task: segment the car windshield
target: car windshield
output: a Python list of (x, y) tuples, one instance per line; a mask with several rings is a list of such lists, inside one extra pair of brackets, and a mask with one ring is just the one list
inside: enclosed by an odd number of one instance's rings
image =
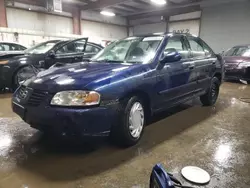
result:
[(131, 37), (121, 40), (114, 42), (108, 46), (94, 57), (92, 61), (102, 62), (106, 61), (115, 63), (143, 63), (145, 64), (150, 62), (155, 55), (157, 49), (159, 45), (163, 38), (163, 36), (152, 36), (148, 37)]
[(228, 50), (225, 54), (225, 56), (239, 56), (250, 57), (250, 48), (247, 46), (243, 46), (241, 47), (234, 47)]
[(25, 49), (25, 53), (32, 54), (41, 54), (45, 53), (54, 47), (58, 42), (59, 41), (48, 41), (50, 42), (41, 43), (33, 47), (26, 50)]

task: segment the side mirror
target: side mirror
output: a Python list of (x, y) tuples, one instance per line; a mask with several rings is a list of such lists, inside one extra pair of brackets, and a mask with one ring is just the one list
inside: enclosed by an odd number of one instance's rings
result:
[(182, 59), (181, 55), (178, 53), (176, 49), (168, 49), (165, 53), (164, 51), (164, 55), (163, 58), (159, 61), (164, 64), (167, 63), (171, 63), (179, 61)]
[(52, 50), (50, 52), (49, 50), (48, 56), (52, 58), (55, 58), (56, 54), (55, 56), (55, 52), (56, 51)]

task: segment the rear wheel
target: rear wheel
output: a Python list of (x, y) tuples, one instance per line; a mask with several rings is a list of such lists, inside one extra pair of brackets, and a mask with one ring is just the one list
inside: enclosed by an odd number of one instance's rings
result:
[(217, 100), (219, 93), (220, 82), (217, 77), (215, 77), (211, 80), (211, 84), (209, 88), (206, 93), (205, 95), (204, 93), (204, 95), (200, 97), (201, 103), (206, 106), (210, 106), (215, 104)]
[(112, 129), (111, 134), (112, 138), (119, 144), (123, 146), (131, 146), (136, 144), (140, 139), (142, 135), (144, 127), (145, 121), (145, 111), (143, 103), (138, 97), (135, 96), (125, 100), (123, 105), (121, 107), (120, 117), (119, 124), (115, 125)]
[(33, 76), (35, 76), (35, 73), (32, 67), (28, 66), (24, 66), (26, 67), (23, 67), (19, 69), (18, 70), (14, 75), (12, 89), (15, 90), (17, 88), (28, 79), (32, 77)]

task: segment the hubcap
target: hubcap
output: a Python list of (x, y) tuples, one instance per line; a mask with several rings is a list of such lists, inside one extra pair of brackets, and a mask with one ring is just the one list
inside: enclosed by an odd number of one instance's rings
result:
[(129, 118), (129, 126), (130, 132), (132, 137), (136, 138), (140, 137), (143, 128), (144, 122), (144, 111), (142, 106), (139, 102), (135, 102), (137, 103), (134, 103), (130, 111)]
[(30, 67), (25, 67), (21, 69), (17, 72), (17, 84), (20, 85), (26, 81), (28, 79), (35, 75), (35, 74), (34, 70)]

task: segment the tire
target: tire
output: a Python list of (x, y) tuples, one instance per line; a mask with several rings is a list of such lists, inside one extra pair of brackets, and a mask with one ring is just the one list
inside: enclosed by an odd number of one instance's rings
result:
[[(135, 145), (141, 138), (143, 133), (145, 122), (145, 108), (143, 103), (141, 99), (135, 96), (132, 97), (124, 100), (121, 105), (119, 115), (120, 117), (118, 121), (118, 124), (113, 126), (111, 132), (111, 137), (113, 141), (114, 142), (119, 145), (125, 147), (127, 147)], [(135, 132), (136, 127), (138, 127), (138, 134), (136, 134), (136, 130)], [(132, 113), (133, 110), (135, 110), (135, 113)], [(133, 123), (134, 121), (134, 125), (133, 127)], [(132, 116), (130, 115), (133, 114)]]
[(200, 98), (201, 103), (205, 106), (211, 106), (215, 104), (217, 100), (219, 94), (220, 82), (217, 77), (213, 77), (211, 81), (210, 87), (209, 88), (206, 93), (207, 94), (202, 95)]
[(34, 73), (32, 68), (29, 66), (25, 66), (20, 68), (14, 73), (13, 78), (12, 90), (14, 91), (20, 86), (21, 82), (21, 81), (25, 81), (25, 77), (23, 77), (23, 80), (21, 80), (18, 78), (19, 74), (26, 70), (27, 71), (29, 71), (27, 75), (25, 76), (27, 76), (26, 79), (30, 78), (33, 74), (34, 75), (36, 74)]

